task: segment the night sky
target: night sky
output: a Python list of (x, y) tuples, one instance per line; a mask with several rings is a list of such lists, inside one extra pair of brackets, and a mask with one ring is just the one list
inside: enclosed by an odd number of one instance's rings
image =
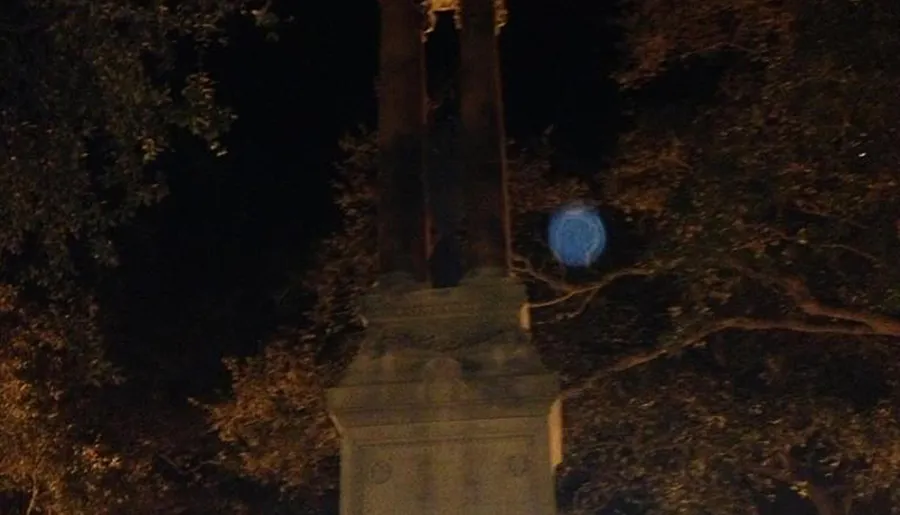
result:
[[(337, 212), (331, 203), (330, 181), (341, 135), (361, 125), (373, 128), (376, 116), (375, 82), (377, 69), (378, 7), (376, 0), (354, 0), (350, 2), (315, 2), (315, 10), (277, 11), (283, 21), (277, 42), (270, 40), (247, 19), (235, 20), (229, 29), (230, 47), (209, 57), (213, 75), (220, 83), (221, 101), (239, 116), (227, 140), (230, 155), (217, 160), (187, 144), (164, 164), (172, 192), (163, 204), (144, 214), (126, 237), (123, 279), (109, 287), (112, 305), (120, 307), (116, 330), (127, 342), (119, 358), (133, 365), (132, 373), (152, 381), (157, 392), (169, 392), (172, 399), (209, 390), (210, 379), (224, 386), (226, 378), (219, 363), (223, 356), (253, 354), (277, 323), (272, 297), (288, 278), (307, 267), (313, 244), (338, 226)], [(503, 30), (501, 42), (508, 137), (527, 146), (552, 125), (559, 169), (572, 174), (595, 173), (615, 134), (618, 115), (615, 86), (608, 78), (616, 60), (616, 38), (609, 7), (587, 0), (560, 3), (532, 0), (511, 0), (509, 24)], [(446, 17), (429, 39), (428, 58), (434, 83), (453, 71), (453, 22)], [(292, 2), (284, 8), (308, 7), (308, 3)]]

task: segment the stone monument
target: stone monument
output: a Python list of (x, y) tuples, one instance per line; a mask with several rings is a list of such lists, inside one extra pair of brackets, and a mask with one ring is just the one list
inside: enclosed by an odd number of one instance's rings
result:
[[(341, 515), (433, 514), (438, 515), (552, 515), (556, 513), (553, 470), (561, 458), (561, 419), (557, 377), (546, 370), (529, 339), (524, 288), (508, 274), (510, 234), (507, 208), (502, 104), (496, 36), (507, 15), (501, 0), (437, 0), (423, 5), (411, 0), (380, 0), (382, 20), (379, 89), (379, 139), (380, 151), (378, 223), (380, 279), (367, 298), (364, 314), (368, 322), (366, 339), (339, 386), (328, 391), (329, 408), (341, 436)], [(465, 220), (465, 236), (460, 254), (465, 275), (455, 287), (435, 288), (428, 284), (425, 176), (426, 117), (424, 46), (430, 16), (441, 10), (455, 10), (461, 49), (460, 107), (463, 214), (442, 219)]]

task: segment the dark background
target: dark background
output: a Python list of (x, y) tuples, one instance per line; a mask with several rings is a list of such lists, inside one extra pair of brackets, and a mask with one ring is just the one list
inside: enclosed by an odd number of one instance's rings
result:
[[(376, 110), (374, 87), (377, 72), (378, 4), (376, 0), (314, 2), (285, 2), (277, 7), (279, 40), (272, 41), (248, 19), (236, 19), (229, 25), (229, 47), (207, 57), (214, 77), (218, 82), (222, 103), (233, 108), (238, 118), (227, 140), (229, 155), (218, 159), (186, 142), (164, 164), (172, 194), (162, 204), (147, 211), (123, 237), (122, 272), (107, 290), (108, 302), (115, 310), (118, 361), (126, 364), (130, 375), (151, 383), (152, 391), (173, 400), (227, 385), (221, 357), (254, 354), (277, 322), (273, 297), (292, 275), (307, 267), (315, 242), (339, 226), (338, 214), (331, 202), (332, 162), (339, 157), (337, 141), (361, 124), (374, 129)], [(567, 173), (593, 175), (613, 142), (619, 118), (615, 85), (608, 77), (615, 65), (617, 36), (608, 2), (509, 0), (510, 20), (500, 36), (508, 136), (522, 146), (537, 139), (551, 124), (559, 167)], [(452, 73), (455, 58), (452, 22), (447, 14), (428, 41), (428, 62), (436, 82)]]
[[(168, 407), (186, 406), (187, 397), (209, 398), (228, 388), (228, 377), (221, 363), (222, 357), (255, 355), (282, 319), (274, 300), (279, 290), (310, 265), (316, 242), (339, 227), (338, 213), (332, 202), (331, 187), (340, 136), (362, 125), (375, 129), (378, 38), (378, 0), (327, 0), (320, 2), (283, 1), (276, 9), (281, 22), (274, 42), (245, 17), (230, 22), (228, 47), (207, 57), (213, 76), (219, 83), (220, 103), (233, 108), (238, 118), (227, 138), (228, 156), (215, 159), (194, 142), (184, 141), (163, 162), (172, 194), (160, 205), (148, 210), (121, 236), (122, 266), (105, 287), (115, 361), (124, 366), (130, 386), (123, 395), (128, 403), (145, 402)], [(507, 0), (511, 19), (500, 35), (508, 137), (521, 146), (536, 142), (551, 125), (556, 167), (564, 173), (592, 177), (602, 168), (623, 125), (623, 102), (610, 75), (618, 65), (620, 36), (614, 23), (615, 3), (592, 0)], [(452, 22), (447, 14), (428, 41), (428, 64), (436, 83), (452, 75), (455, 61)], [(680, 74), (681, 84), (667, 84), (649, 100), (670, 101), (674, 91), (698, 93), (697, 84), (712, 83), (707, 76)], [(772, 512), (803, 513), (801, 506), (772, 506)]]

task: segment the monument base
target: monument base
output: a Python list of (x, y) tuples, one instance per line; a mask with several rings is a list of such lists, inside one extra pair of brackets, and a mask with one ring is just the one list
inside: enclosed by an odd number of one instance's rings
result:
[(557, 378), (545, 369), (521, 326), (520, 311), (525, 299), (524, 288), (509, 279), (470, 279), (457, 288), (373, 293), (367, 303), (368, 337), (341, 384), (328, 392), (329, 409), (342, 437), (341, 462), (341, 515), (422, 514), (449, 515), (556, 514), (553, 470), (561, 458), (561, 420)]

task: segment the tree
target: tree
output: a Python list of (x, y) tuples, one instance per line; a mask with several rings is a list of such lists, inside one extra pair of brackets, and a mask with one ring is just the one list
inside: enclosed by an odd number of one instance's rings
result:
[[(118, 394), (122, 378), (106, 355), (100, 307), (93, 295), (99, 275), (117, 262), (114, 235), (142, 208), (154, 204), (165, 195), (161, 158), (177, 134), (185, 134), (221, 154), (219, 138), (233, 116), (214, 100), (214, 82), (202, 69), (202, 54), (223, 41), (222, 21), (245, 6), (241, 0), (201, 0), (182, 2), (141, 2), (102, 0), (11, 0), (0, 4), (0, 265), (0, 486), (4, 513), (178, 513), (186, 506), (175, 485), (197, 485), (199, 480), (167, 477), (160, 463), (167, 450), (164, 434), (147, 435), (121, 412), (112, 414), (104, 408)], [(234, 505), (217, 507), (206, 497), (211, 512), (233, 511)]]
[[(898, 428), (895, 408), (889, 399), (897, 396), (895, 353), (854, 348), (822, 353), (818, 342), (790, 342), (783, 339), (767, 344), (747, 339), (710, 344), (715, 358), (682, 360), (675, 366), (666, 362), (648, 364), (639, 371), (600, 384), (588, 397), (570, 403), (567, 441), (571, 446), (562, 475), (565, 488), (573, 490), (569, 513), (591, 513), (620, 499), (643, 499), (643, 513), (753, 513), (778, 501), (784, 508), (776, 513), (796, 513), (805, 508), (788, 490), (810, 500), (819, 514), (886, 513), (894, 501), (879, 500), (895, 488)], [(787, 352), (777, 346), (787, 343), (792, 346)]]
[(241, 4), (237, 1), (219, 0), (180, 2), (175, 7), (162, 2), (143, 3), (96, 0), (13, 0), (0, 7), (0, 62), (3, 68), (0, 125), (3, 136), (0, 194), (0, 256), (5, 274), (12, 274), (14, 258), (28, 252), (29, 266), (18, 273), (36, 279), (41, 269), (64, 270), (74, 267), (70, 251), (77, 241), (88, 261), (114, 262), (114, 253), (108, 232), (128, 220), (139, 208), (154, 203), (166, 193), (159, 169), (152, 166), (169, 145), (174, 127), (185, 129), (219, 151), (218, 136), (227, 128), (232, 114), (214, 103), (213, 80), (194, 64), (177, 63), (176, 43), (189, 37), (203, 48), (219, 41), (222, 17)]
[[(39, 513), (46, 510), (76, 513), (89, 511), (88, 502), (78, 492), (79, 488), (100, 489), (97, 485), (106, 471), (122, 466), (118, 459), (101, 448), (71, 425), (77, 420), (79, 409), (86, 405), (86, 398), (99, 387), (115, 379), (113, 372), (106, 366), (90, 318), (90, 309), (78, 309), (84, 306), (55, 306), (44, 312), (23, 305), (16, 291), (5, 285), (0, 289), (0, 388), (0, 436), (4, 452), (0, 462), (0, 484), (4, 493), (22, 507), (13, 513)], [(97, 496), (109, 495), (109, 491), (98, 491)]]
[[(222, 479), (197, 465), (200, 459), (215, 459), (215, 453), (198, 446), (196, 434), (203, 434), (202, 427), (183, 422), (172, 423), (171, 415), (158, 408), (133, 415), (119, 394), (123, 378), (108, 361), (96, 319), (98, 313), (96, 304), (77, 300), (49, 305), (27, 301), (9, 286), (0, 286), (0, 445), (4, 450), (0, 459), (0, 509), (11, 514), (181, 513), (187, 508), (192, 513), (240, 513), (240, 504), (232, 497), (211, 495)], [(179, 435), (172, 428), (190, 429)]]
[[(616, 78), (637, 104), (633, 129), (621, 138), (617, 162), (600, 176), (606, 202), (628, 214), (643, 229), (649, 246), (636, 268), (617, 271), (613, 277), (648, 272), (667, 281), (670, 300), (664, 317), (668, 329), (658, 343), (613, 355), (569, 395), (589, 392), (574, 453), (603, 464), (579, 492), (593, 498), (579, 506), (586, 511), (608, 502), (607, 493), (640, 487), (658, 513), (744, 513), (755, 504), (751, 494), (772, 493), (777, 485), (793, 488), (808, 497), (820, 515), (871, 512), (900, 504), (896, 497), (880, 506), (872, 504), (880, 492), (897, 492), (898, 449), (880, 436), (898, 434), (898, 398), (895, 363), (900, 332), (897, 271), (889, 265), (900, 255), (896, 123), (900, 69), (888, 57), (900, 50), (900, 38), (889, 28), (900, 20), (889, 2), (686, 2), (673, 11), (665, 2), (637, 0), (624, 3), (628, 64)], [(685, 354), (719, 363), (699, 371), (686, 360), (661, 365), (654, 359)], [(604, 283), (564, 286), (570, 291), (593, 295)], [(644, 428), (640, 434), (617, 445), (612, 435), (628, 431)], [(644, 387), (622, 387), (632, 380)], [(708, 344), (707, 351), (687, 352)]]
[[(596, 176), (600, 199), (614, 219), (620, 213), (641, 242), (628, 252), (580, 272), (555, 266), (541, 241), (543, 220), (527, 214), (585, 196), (585, 187), (550, 187), (547, 160), (527, 160), (512, 167), (516, 218), (516, 272), (530, 285), (535, 340), (549, 365), (563, 372), (567, 412), (567, 455), (560, 472), (562, 509), (571, 513), (607, 513), (627, 504), (634, 513), (732, 514), (762, 512), (774, 502), (795, 502), (790, 513), (809, 508), (822, 515), (896, 511), (900, 462), (898, 410), (898, 276), (889, 265), (899, 255), (896, 136), (898, 69), (889, 56), (899, 51), (896, 12), (886, 0), (847, 2), (836, 0), (775, 4), (758, 0), (685, 2), (677, 9), (656, 0), (627, 0), (623, 23), (629, 60), (617, 78), (634, 103), (633, 126), (622, 136), (614, 165)], [(218, 427), (255, 436), (254, 446), (238, 445), (245, 459), (264, 463), (280, 449), (259, 435), (288, 426), (291, 416), (305, 432), (304, 448), (334, 453), (334, 433), (316, 431), (326, 419), (313, 375), (331, 382), (352, 355), (359, 332), (356, 300), (374, 279), (367, 158), (375, 151), (371, 143), (349, 160), (336, 198), (345, 216), (344, 230), (323, 245), (321, 265), (310, 273), (305, 287), (316, 295), (307, 328), (293, 332), (304, 352), (300, 368), (281, 367), (299, 345), (287, 346), (269, 374), (256, 374), (253, 385), (242, 380), (262, 367), (264, 356), (238, 365), (234, 396), (246, 406), (265, 406), (254, 414), (230, 403), (215, 413)], [(261, 392), (290, 391), (280, 380), (302, 389), (302, 404), (274, 410)], [(267, 477), (282, 484), (289, 481), (271, 466)]]
[[(801, 7), (787, 6), (775, 9), (763, 2), (706, 3), (681, 10), (677, 19), (661, 12), (655, 2), (637, 3), (645, 13), (628, 23), (634, 66), (620, 75), (623, 86), (646, 89), (678, 71), (676, 66), (708, 67), (716, 85), (706, 100), (683, 100), (676, 106), (643, 111), (636, 130), (622, 137), (621, 159), (605, 180), (607, 200), (653, 227), (656, 232), (651, 255), (668, 264), (700, 294), (682, 310), (682, 332), (710, 333), (731, 328), (764, 329), (894, 338), (900, 336), (897, 274), (888, 265), (898, 252), (896, 149), (893, 117), (900, 105), (891, 93), (898, 83), (900, 68), (879, 65), (880, 60), (900, 48), (900, 40), (889, 28), (895, 16), (884, 2), (835, 2), (823, 0)], [(769, 302), (746, 303), (750, 289), (769, 294)], [(656, 17), (665, 18), (665, 25), (656, 25)]]

